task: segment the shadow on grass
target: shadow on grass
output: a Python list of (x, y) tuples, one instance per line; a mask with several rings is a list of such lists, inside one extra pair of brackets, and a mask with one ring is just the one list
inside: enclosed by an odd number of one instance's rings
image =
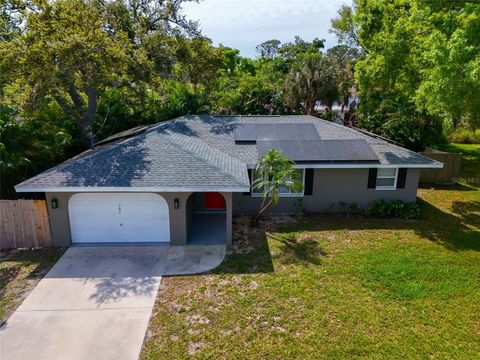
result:
[(42, 278), (61, 256), (66, 249), (52, 248), (46, 248), (44, 249), (19, 251), (13, 255), (8, 255), (0, 259), (2, 266), (0, 270), (0, 327), (6, 327), (5, 322), (33, 287), (27, 285)]
[(418, 222), (418, 226), (413, 229), (418, 234), (430, 240), (442, 245), (448, 249), (453, 251), (472, 250), (480, 251), (480, 234), (478, 229), (474, 229), (464, 224), (464, 221), (470, 225), (479, 225), (478, 216), (473, 213), (480, 210), (480, 202), (476, 201), (468, 201), (454, 202), (452, 206), (452, 210), (457, 216), (445, 212), (435, 207), (424, 200), (418, 199), (417, 201), (420, 205), (422, 209), (422, 219)]
[(314, 238), (302, 239), (298, 239), (296, 235), (291, 233), (284, 235), (280, 233), (275, 233), (270, 236), (270, 238), (280, 243), (279, 250), (280, 248), (280, 253), (278, 257), (280, 262), (284, 264), (290, 264), (301, 263), (306, 265), (311, 264), (318, 265), (322, 264), (321, 257), (327, 255), (326, 251), (320, 247), (320, 245)]
[(438, 183), (431, 184), (429, 183), (423, 183), (419, 185), (419, 189), (430, 189), (446, 191), (479, 191), (473, 187), (464, 185), (465, 184), (454, 183), (456, 184), (442, 183), (444, 184)]
[[(2, 258), (1, 261), (7, 265), (0, 270), (0, 290), (4, 289), (7, 285), (9, 283), (15, 279), (27, 266), (35, 266), (29, 270), (29, 271), (25, 278), (33, 280), (45, 277), (45, 275), (61, 256), (66, 249), (64, 248), (42, 248), (44, 249), (30, 250), (24, 250), (20, 251), (14, 255), (6, 258)], [(8, 265), (10, 261), (12, 265)]]
[(321, 230), (325, 231), (332, 230), (412, 230), (420, 236), (437, 243), (452, 251), (473, 250), (480, 251), (480, 235), (478, 230), (473, 229), (464, 223), (471, 225), (478, 224), (478, 215), (474, 214), (480, 210), (480, 203), (476, 201), (454, 202), (453, 209), (454, 214), (447, 213), (427, 202), (417, 197), (417, 202), (421, 209), (421, 219), (417, 220), (387, 219), (383, 219), (359, 216), (327, 216), (317, 215), (312, 218), (308, 230)]
[[(286, 264), (297, 263), (320, 265), (322, 256), (327, 255), (315, 239), (298, 239), (296, 232), (312, 231), (357, 230), (412, 230), (419, 236), (442, 246), (452, 251), (462, 251), (469, 250), (480, 251), (480, 234), (477, 227), (480, 223), (480, 218), (478, 214), (480, 210), (480, 201), (455, 201), (452, 206), (452, 213), (448, 213), (421, 199), (416, 199), (421, 209), (422, 217), (418, 220), (384, 219), (360, 216), (330, 215), (315, 214), (308, 217), (309, 221), (280, 227), (269, 234), (270, 239), (278, 242), (280, 253), (274, 255), (279, 262)], [(233, 251), (218, 268), (213, 271), (217, 273), (266, 273), (274, 271), (272, 257), (267, 239), (267, 231), (244, 225), (243, 237), (248, 239), (248, 244), (244, 247), (246, 251)], [(234, 237), (234, 246), (237, 241)]]
[(452, 211), (457, 214), (466, 222), (475, 226), (480, 227), (480, 201), (472, 201), (468, 202), (462, 201), (454, 201), (452, 204)]
[(8, 284), (14, 280), (17, 277), (21, 270), (21, 266), (20, 265), (16, 265), (14, 266), (2, 268), (0, 270), (0, 299), (2, 299), (5, 291)]
[(266, 232), (248, 227), (246, 236), (248, 236), (248, 243), (243, 243), (237, 239), (233, 239), (233, 244), (232, 249), (220, 266), (213, 270), (213, 273), (222, 274), (238, 274), (269, 273), (274, 271), (272, 259), (267, 239)]

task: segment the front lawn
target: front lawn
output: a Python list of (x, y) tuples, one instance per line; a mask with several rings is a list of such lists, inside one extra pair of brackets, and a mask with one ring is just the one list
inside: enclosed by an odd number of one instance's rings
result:
[[(326, 216), (307, 218), (270, 232), (250, 229), (245, 218), (235, 218), (234, 235), (237, 245), (221, 266), (209, 275), (164, 277), (142, 353), (144, 359), (220, 358), (225, 359), (348, 359), (353, 358), (404, 359), (419, 358), (458, 359), (478, 359), (480, 352), (480, 194), (478, 184), (462, 184), (420, 189), (418, 195), (423, 217), (418, 221)], [(475, 173), (480, 175), (480, 165)]]
[(0, 325), (6, 320), (21, 303), (28, 294), (36, 285), (63, 254), (64, 249), (53, 249), (49, 249), (29, 250), (21, 251), (1, 259), (0, 266)]

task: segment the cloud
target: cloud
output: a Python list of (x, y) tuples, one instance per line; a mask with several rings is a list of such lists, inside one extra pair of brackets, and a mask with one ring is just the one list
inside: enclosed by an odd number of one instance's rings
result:
[(255, 46), (264, 41), (275, 38), (283, 42), (291, 41), (296, 34), (307, 40), (311, 40), (316, 37), (327, 40), (327, 46), (336, 45), (335, 37), (328, 32), (330, 25), (330, 19), (336, 16), (337, 11), (342, 4), (351, 1), (340, 0), (210, 0), (205, 0), (200, 3), (185, 3), (184, 12), (188, 18), (200, 21), (200, 26), (204, 34), (212, 39), (215, 44), (221, 44), (240, 49), (242, 55), (252, 57), (256, 55)]

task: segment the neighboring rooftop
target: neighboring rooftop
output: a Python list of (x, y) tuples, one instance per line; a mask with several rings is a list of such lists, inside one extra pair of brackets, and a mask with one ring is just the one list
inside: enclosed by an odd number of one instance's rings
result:
[[(136, 128), (132, 131), (122, 132), (100, 142), (98, 146), (79, 155), (16, 186), (17, 191), (53, 191), (60, 188), (90, 188), (94, 187), (109, 188), (134, 188), (142, 191), (249, 191), (248, 168), (254, 167), (259, 157), (268, 146), (268, 139), (239, 141), (238, 135), (242, 128), (257, 125), (264, 130), (280, 125), (272, 147), (289, 147), (295, 156), (304, 156), (296, 160), (327, 167), (344, 166), (364, 166), (441, 167), (440, 163), (421, 155), (383, 140), (369, 136), (356, 130), (310, 116), (225, 116), (193, 115), (182, 117), (144, 128)], [(299, 130), (294, 135), (286, 135), (294, 126)], [(308, 137), (300, 150), (298, 144), (302, 142), (302, 134)], [(296, 140), (279, 140), (285, 136), (294, 136)], [(311, 150), (304, 150), (307, 145)]]

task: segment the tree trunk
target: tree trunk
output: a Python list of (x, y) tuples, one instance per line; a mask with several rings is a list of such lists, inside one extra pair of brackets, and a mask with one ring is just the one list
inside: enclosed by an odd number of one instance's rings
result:
[(306, 100), (305, 103), (307, 114), (308, 115), (315, 115), (315, 108), (316, 102), (315, 100), (311, 101), (312, 100)]
[(88, 103), (87, 111), (85, 121), (85, 126), (84, 130), (87, 142), (87, 144), (90, 148), (93, 147), (94, 140), (93, 135), (93, 127), (95, 119), (97, 108), (96, 89), (90, 85), (87, 89)]
[(80, 110), (84, 107), (85, 104), (83, 99), (81, 95), (76, 88), (74, 84), (70, 84), (69, 87), (68, 92), (72, 101), (77, 109)]
[[(77, 127), (78, 130), (77, 135), (78, 140), (80, 140), (84, 143), (89, 147), (91, 147), (90, 143), (85, 141), (87, 132), (88, 122), (87, 117), (85, 113), (85, 102), (82, 96), (75, 86), (74, 84), (70, 84), (67, 91), (74, 106), (72, 107), (74, 115), (76, 119)], [(65, 106), (62, 106), (61, 99), (57, 99), (57, 101), (65, 111)]]
[(273, 203), (272, 199), (270, 199), (267, 203), (268, 198), (266, 197), (265, 196), (260, 206), (259, 212), (258, 213), (252, 220), (252, 226), (253, 226), (257, 225), (259, 220), (267, 210)]

